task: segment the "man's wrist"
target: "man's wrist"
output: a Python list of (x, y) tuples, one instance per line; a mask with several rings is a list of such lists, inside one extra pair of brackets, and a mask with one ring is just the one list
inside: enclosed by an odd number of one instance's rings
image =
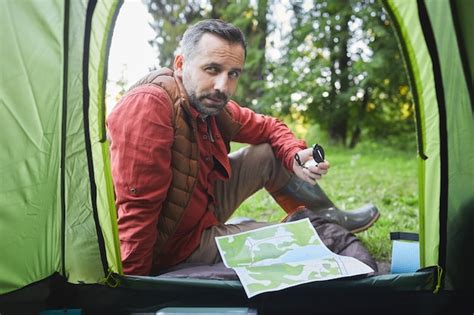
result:
[(300, 157), (298, 153), (299, 152), (297, 152), (294, 157), (295, 162), (296, 160), (297, 165), (303, 168), (307, 168), (306, 167), (303, 162), (302, 162)]

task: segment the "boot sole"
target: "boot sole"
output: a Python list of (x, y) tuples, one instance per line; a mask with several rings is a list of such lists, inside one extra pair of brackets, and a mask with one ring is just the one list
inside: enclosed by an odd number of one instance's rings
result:
[(356, 229), (349, 231), (352, 233), (358, 233), (366, 230), (372, 226), (378, 219), (380, 216), (380, 212), (377, 211), (376, 215), (365, 225)]

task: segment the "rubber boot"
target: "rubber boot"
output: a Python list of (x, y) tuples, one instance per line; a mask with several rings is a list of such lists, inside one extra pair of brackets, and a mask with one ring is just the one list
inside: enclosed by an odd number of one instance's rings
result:
[(286, 212), (290, 214), (303, 207), (305, 207), (309, 209), (319, 216), (323, 217), (329, 221), (340, 225), (353, 233), (364, 231), (374, 224), (380, 215), (376, 206), (370, 203), (356, 209), (348, 211), (342, 210), (335, 206), (333, 202), (328, 197), (318, 184), (312, 185), (295, 176), (293, 176), (283, 188), (276, 192), (272, 193), (273, 197)]

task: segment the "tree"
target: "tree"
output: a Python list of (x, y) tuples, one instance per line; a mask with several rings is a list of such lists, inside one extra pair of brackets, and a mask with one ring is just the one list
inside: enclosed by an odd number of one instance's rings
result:
[(173, 62), (176, 49), (178, 48), (181, 37), (187, 26), (196, 22), (208, 14), (209, 9), (205, 7), (201, 7), (201, 1), (194, 0), (188, 1), (164, 0), (144, 0), (149, 12), (153, 18), (152, 27), (156, 33), (155, 38), (148, 43), (157, 50), (161, 66), (166, 67), (172, 67)]
[(390, 22), (382, 8), (373, 1), (354, 1), (333, 0), (329, 1), (317, 1), (310, 7), (303, 1), (291, 1), (291, 9), (293, 13), (292, 30), (286, 38), (287, 48), (284, 54), (285, 58), (269, 67), (272, 74), (272, 81), (270, 87), (265, 93), (268, 103), (275, 103), (274, 108), (287, 114), (296, 112), (304, 116), (308, 122), (316, 122), (327, 132), (332, 142), (354, 147), (361, 138), (362, 132), (373, 137), (390, 134), (396, 134), (408, 129), (413, 130), (413, 110), (405, 70), (402, 65), (399, 51)]
[(153, 19), (152, 27), (156, 32), (156, 36), (150, 43), (159, 52), (159, 59), (162, 66), (171, 67), (182, 35), (187, 27), (200, 20), (208, 18), (223, 19), (239, 27), (246, 36), (248, 44), (245, 69), (234, 99), (245, 106), (251, 106), (262, 95), (264, 86), (265, 52), (266, 40), (268, 31), (267, 14), (268, 0), (258, 0), (255, 5), (251, 5), (249, 0), (235, 1), (222, 1), (212, 0), (207, 3), (199, 1), (144, 0)]
[(312, 3), (304, 0), (291, 0), (286, 8), (290, 19), (290, 31), (282, 38), (283, 42), (278, 48), (282, 52), (280, 59), (268, 58), (268, 48), (275, 44), (270, 39), (276, 34), (280, 34), (285, 26), (281, 21), (272, 17), (272, 9), (283, 4), (275, 0), (204, 1), (144, 0), (155, 21), (151, 24), (157, 33), (156, 38), (150, 42), (158, 51), (161, 65), (170, 67), (183, 32), (190, 25), (204, 18), (218, 18), (232, 23), (240, 28), (246, 35), (248, 43), (246, 65), (236, 93), (233, 98), (242, 105), (251, 107), (258, 112), (269, 113), (282, 117), (289, 115), (303, 117), (304, 122), (319, 124), (328, 134), (332, 142), (354, 147), (364, 135), (375, 138), (396, 135), (413, 130), (413, 106), (398, 46), (388, 16), (374, 0), (317, 0)]

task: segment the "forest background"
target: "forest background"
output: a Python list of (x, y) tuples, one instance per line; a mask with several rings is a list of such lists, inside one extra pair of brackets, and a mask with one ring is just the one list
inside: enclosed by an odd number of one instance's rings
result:
[[(332, 171), (319, 183), (339, 208), (352, 209), (370, 201), (378, 206), (382, 216), (372, 228), (358, 235), (378, 261), (389, 262), (391, 249), (389, 233), (395, 231), (418, 232), (418, 191), (416, 151), (415, 112), (407, 74), (391, 20), (378, 1), (371, 0), (289, 1), (261, 0), (224, 1), (220, 0), (179, 1), (165, 0), (143, 0), (152, 18), (151, 26), (155, 37), (148, 42), (153, 47), (160, 66), (171, 67), (183, 33), (188, 26), (206, 18), (218, 18), (232, 23), (242, 29), (248, 42), (245, 70), (239, 81), (239, 87), (233, 98), (240, 104), (263, 114), (271, 115), (285, 121), (292, 130), (310, 145), (316, 143), (324, 145)], [(261, 220), (280, 221), (285, 214), (267, 193), (261, 191), (241, 205), (235, 215)], [(115, 83), (121, 87), (121, 95), (127, 90), (129, 82), (124, 78)], [(234, 144), (233, 149), (240, 148), (241, 144)]]

